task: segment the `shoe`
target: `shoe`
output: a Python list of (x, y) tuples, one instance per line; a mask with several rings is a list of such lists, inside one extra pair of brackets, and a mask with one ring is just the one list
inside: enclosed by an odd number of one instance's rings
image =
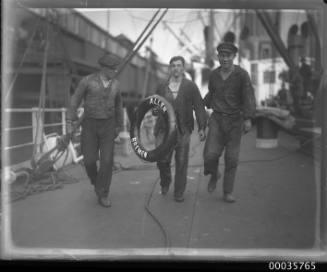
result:
[(216, 189), (216, 182), (211, 182), (211, 181), (208, 183), (207, 190), (210, 194), (211, 193)]
[(216, 189), (217, 180), (218, 180), (216, 177), (212, 176), (211, 177), (208, 183), (207, 190), (210, 194), (211, 193)]
[(166, 195), (168, 193), (169, 189), (169, 187), (168, 186), (164, 186), (162, 187), (161, 188), (161, 193), (162, 195)]
[(99, 204), (102, 206), (107, 208), (111, 206), (111, 203), (108, 197), (99, 197), (98, 200)]
[(94, 191), (98, 199), (99, 200), (101, 196), (101, 195), (97, 190), (95, 186), (94, 187)]
[(223, 198), (225, 202), (231, 203), (236, 202), (236, 200), (231, 193), (225, 193)]
[(92, 186), (95, 186), (96, 182), (95, 180), (90, 179), (90, 182)]
[[(205, 177), (206, 176), (212, 173), (208, 170), (206, 169), (205, 168), (203, 173)], [(221, 175), (219, 171), (217, 173), (217, 179), (220, 179)]]
[(176, 202), (183, 202), (184, 201), (184, 197), (181, 195), (179, 196), (175, 196), (174, 199)]

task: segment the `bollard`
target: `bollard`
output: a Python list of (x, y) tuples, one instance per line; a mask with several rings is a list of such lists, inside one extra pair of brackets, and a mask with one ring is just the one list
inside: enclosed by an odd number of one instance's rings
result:
[(126, 108), (123, 108), (123, 131), (119, 133), (120, 139), (119, 147), (120, 147), (119, 153), (124, 156), (128, 156), (132, 151), (132, 148), (130, 142), (130, 135), (128, 131), (128, 118)]
[(265, 117), (258, 117), (257, 120), (257, 130), (256, 147), (259, 148), (276, 148), (278, 145), (278, 128), (276, 124), (272, 121), (269, 119)]

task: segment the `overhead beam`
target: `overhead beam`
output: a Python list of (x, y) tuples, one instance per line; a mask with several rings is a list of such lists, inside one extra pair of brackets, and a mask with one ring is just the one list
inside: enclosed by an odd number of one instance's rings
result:
[[(55, 0), (57, 1), (49, 0), (16, 0), (19, 4), (32, 7), (52, 7), (73, 8), (71, 7), (80, 8), (181, 8), (196, 9), (203, 8), (248, 9), (301, 9), (318, 8), (323, 5), (323, 0), (296, 0), (298, 1), (290, 0), (273, 0), (275, 1), (267, 0), (232, 0), (234, 1), (226, 0), (178, 0), (180, 1), (172, 0), (159, 1), (147, 0), (69, 0), (71, 1), (63, 0)], [(9, 2), (15, 2), (11, 0), (3, 0)]]

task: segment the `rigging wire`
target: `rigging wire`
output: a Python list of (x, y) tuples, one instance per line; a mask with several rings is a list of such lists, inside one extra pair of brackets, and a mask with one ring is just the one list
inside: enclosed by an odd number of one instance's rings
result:
[(122, 63), (115, 76), (117, 77), (123, 70), (128, 63), (138, 51), (147, 39), (152, 33), (153, 31), (165, 15), (167, 13), (168, 9), (165, 9), (163, 13), (162, 13), (157, 21), (152, 27), (147, 34), (141, 41), (137, 47), (126, 57), (124, 62)]
[[(185, 23), (185, 24), (190, 22), (199, 21), (199, 18), (198, 17), (190, 19), (188, 19), (189, 15), (190, 12), (192, 12), (191, 10), (185, 17), (187, 18), (184, 20), (172, 20), (166, 19), (165, 21), (168, 23), (177, 24), (181, 24)], [(148, 21), (148, 19), (140, 17), (137, 16), (133, 14), (129, 11), (127, 10), (128, 14), (129, 12), (130, 17), (131, 17), (137, 20), (144, 21)]]
[(153, 22), (157, 16), (161, 9), (158, 9), (152, 17), (146, 26), (141, 33), (137, 39), (134, 43), (133, 45), (133, 49), (134, 49), (143, 36), (145, 32), (149, 29), (150, 26)]
[[(39, 134), (40, 118), (42, 123), (44, 122), (44, 110), (45, 104), (46, 88), (46, 84), (47, 64), (48, 57), (49, 41), (49, 22), (47, 22), (46, 37), (46, 42), (44, 50), (44, 56), (42, 70), (42, 75), (41, 88), (39, 100), (36, 124), (36, 131), (34, 139), (34, 143), (32, 157), (31, 161), (34, 161), (37, 150), (37, 142)], [(42, 137), (44, 129), (42, 125), (41, 137)]]
[[(164, 20), (168, 23), (173, 24), (185, 24), (195, 22), (197, 22), (201, 20), (198, 18), (191, 18), (193, 19), (185, 20), (178, 21)], [(141, 20), (142, 20), (142, 18), (138, 18)]]
[(15, 75), (14, 75), (12, 80), (5, 95), (4, 100), (5, 105), (7, 102), (7, 100), (13, 88), (14, 84), (15, 83), (19, 73), (19, 70), (22, 66), (25, 61), (27, 54), (30, 50), (31, 47), (33, 43), (34, 37), (37, 32), (39, 26), (40, 20), (41, 22), (41, 17), (39, 17), (34, 26), (33, 31), (30, 37), (29, 41), (22, 57), (17, 68), (16, 69)]

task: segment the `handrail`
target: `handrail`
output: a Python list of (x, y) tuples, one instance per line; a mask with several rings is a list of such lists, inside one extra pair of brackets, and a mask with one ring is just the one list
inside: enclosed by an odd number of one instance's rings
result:
[[(4, 132), (16, 131), (28, 129), (32, 129), (32, 132), (34, 136), (38, 127), (35, 121), (37, 120), (36, 115), (39, 111), (39, 109), (34, 107), (35, 108), (6, 108), (4, 111), (7, 113), (32, 113), (32, 124), (34, 125), (28, 126), (19, 126), (11, 128), (4, 128)], [(44, 108), (40, 110), (43, 112), (56, 112), (61, 113), (61, 122), (57, 123), (44, 124), (43, 127), (49, 127), (62, 126), (62, 134), (65, 135), (66, 133), (66, 116), (67, 108)], [(51, 135), (43, 135), (43, 140), (40, 141), (42, 142), (36, 143), (33, 141), (10, 146), (4, 146), (3, 150), (9, 152), (10, 150), (22, 148), (28, 146), (33, 146), (38, 149), (42, 147), (44, 144), (47, 145), (46, 137)], [(69, 147), (70, 152), (72, 152), (73, 160), (74, 163), (77, 163), (84, 158), (82, 155), (78, 155), (75, 149), (77, 146), (81, 146), (79, 142), (74, 142)], [(80, 132), (77, 132), (76, 135), (80, 135)]]
[[(30, 112), (39, 111), (38, 108), (5, 108), (4, 111), (9, 113), (10, 112), (16, 113), (20, 112), (21, 113)], [(43, 110), (40, 111), (49, 112), (65, 112), (68, 110), (65, 108), (47, 108)]]
[[(33, 126), (34, 125), (30, 126), (22, 126), (10, 128), (5, 128), (4, 131), (6, 132), (11, 131), (24, 130), (32, 128), (36, 128), (38, 126)], [(50, 124), (44, 124), (43, 127), (53, 127), (58, 126), (63, 124), (61, 123), (52, 123)]]
[[(3, 132), (19, 131), (22, 130), (32, 129), (32, 132), (35, 133), (35, 129), (37, 128), (37, 124), (33, 123), (33, 115), (40, 111), (39, 110), (38, 108), (34, 107), (35, 108), (8, 108), (4, 109), (4, 112), (9, 113), (31, 113), (32, 115), (32, 125), (27, 126), (23, 126), (11, 127), (12, 128), (5, 127), (3, 128)], [(52, 123), (44, 124), (44, 127), (51, 127), (62, 126), (63, 132), (63, 134), (65, 134), (66, 120), (65, 115), (68, 109), (64, 108), (45, 108), (40, 110), (42, 111), (40, 112), (56, 112), (60, 113), (61, 111), (61, 122)], [(21, 144), (10, 146), (6, 146), (5, 145), (4, 150), (8, 150), (15, 149), (27, 146), (32, 145), (35, 143), (33, 142), (27, 142)]]

